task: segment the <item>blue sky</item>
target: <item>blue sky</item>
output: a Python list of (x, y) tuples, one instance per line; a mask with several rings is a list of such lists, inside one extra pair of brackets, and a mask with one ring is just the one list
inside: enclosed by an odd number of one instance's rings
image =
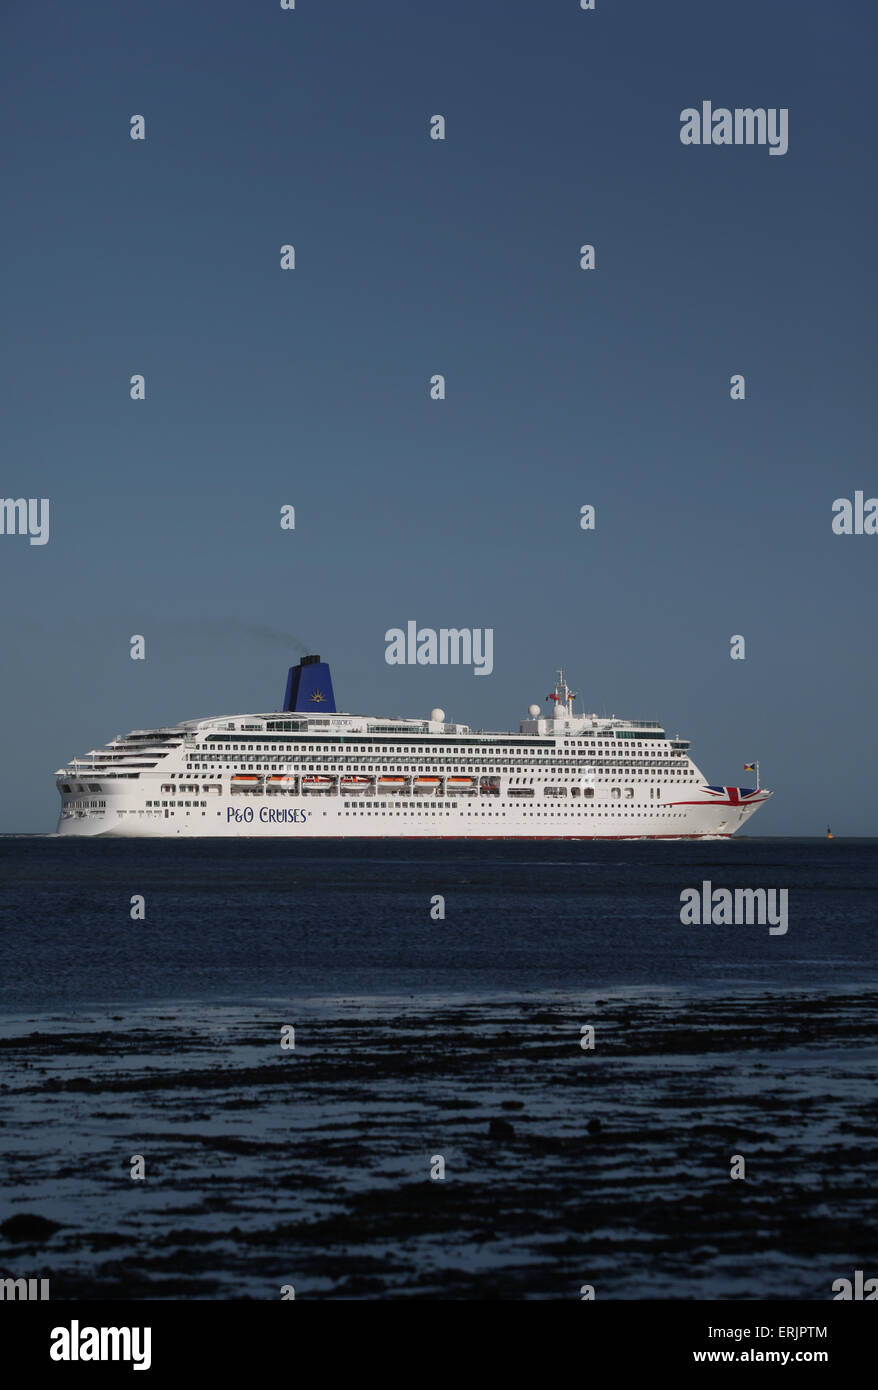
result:
[[(297, 3), (99, 3), (81, 9), (54, 3), (4, 14), (1, 108), (7, 134), (3, 252), (3, 495), (51, 498), (51, 543), (0, 536), (4, 704), (0, 830), (52, 830), (57, 813), (54, 768), (128, 728), (277, 706), (297, 643), (331, 661), (340, 709), (419, 716), (435, 705), (474, 727), (514, 727), (562, 666), (590, 709), (658, 720), (692, 738), (694, 758), (712, 782), (747, 782), (742, 765), (756, 756), (775, 797), (751, 829), (764, 834), (876, 834), (874, 600), (878, 537), (832, 535), (832, 500), (878, 492), (874, 445), (874, 10), (863, 3), (608, 3), (583, 13), (575, 0)], [(383, 633), (412, 619), (421, 625), (494, 628), (494, 672), (387, 666)], [(679, 112), (708, 98), (716, 106), (788, 107), (790, 149), (780, 158), (759, 147), (683, 147)], [(147, 637), (147, 661), (129, 660), (131, 634)], [(146, 375), (146, 401), (129, 400), (129, 376)], [(747, 400), (729, 400), (731, 374), (745, 374)], [(596, 245), (597, 269), (579, 270), (581, 244)], [(296, 271), (279, 270), (282, 244), (296, 245)], [(444, 373), (448, 398), (431, 402), (428, 381)], [(434, 112), (447, 119), (446, 141), (428, 139)], [(146, 141), (129, 140), (131, 115), (145, 115)], [(579, 529), (582, 504), (597, 507), (595, 532)], [(747, 660), (730, 660), (731, 635), (746, 636)], [(282, 504), (296, 506), (296, 531), (279, 528)]]

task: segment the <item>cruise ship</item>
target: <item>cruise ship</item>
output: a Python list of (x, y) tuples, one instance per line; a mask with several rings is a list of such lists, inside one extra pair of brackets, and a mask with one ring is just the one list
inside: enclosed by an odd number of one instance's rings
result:
[(58, 833), (63, 835), (547, 839), (671, 839), (728, 837), (740, 828), (772, 793), (758, 786), (749, 788), (709, 785), (690, 757), (688, 740), (668, 736), (659, 723), (574, 713), (575, 697), (561, 672), (544, 705), (531, 704), (517, 734), (479, 731), (448, 721), (440, 708), (425, 719), (374, 717), (337, 713), (329, 665), (314, 654), (290, 668), (281, 711), (189, 720), (172, 727), (135, 730), (57, 771), (61, 805)]

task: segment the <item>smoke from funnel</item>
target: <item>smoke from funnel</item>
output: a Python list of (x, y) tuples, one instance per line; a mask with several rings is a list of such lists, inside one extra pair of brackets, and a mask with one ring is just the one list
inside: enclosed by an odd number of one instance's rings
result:
[(235, 617), (222, 618), (206, 617), (195, 620), (187, 620), (186, 626), (196, 626), (200, 632), (210, 632), (213, 641), (219, 642), (233, 638), (239, 639), (248, 638), (259, 642), (282, 646), (288, 651), (292, 648), (300, 655), (307, 655), (313, 649), (295, 634), (267, 625), (252, 622)]

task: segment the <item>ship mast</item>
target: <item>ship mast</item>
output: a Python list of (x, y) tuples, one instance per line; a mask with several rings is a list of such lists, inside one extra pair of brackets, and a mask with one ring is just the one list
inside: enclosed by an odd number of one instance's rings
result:
[(555, 693), (557, 697), (556, 704), (563, 704), (569, 716), (573, 717), (573, 703), (577, 697), (575, 693), (570, 690), (565, 680), (563, 670), (559, 668), (558, 673), (558, 683), (556, 684)]

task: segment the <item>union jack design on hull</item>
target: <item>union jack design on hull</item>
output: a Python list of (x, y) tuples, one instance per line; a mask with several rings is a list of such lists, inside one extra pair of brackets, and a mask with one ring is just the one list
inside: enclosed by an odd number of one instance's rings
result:
[(705, 800), (666, 803), (670, 805), (703, 805), (708, 804), (738, 807), (751, 804), (758, 805), (772, 794), (762, 789), (757, 789), (706, 785), (697, 789), (703, 793), (708, 793), (712, 799), (709, 803)]

